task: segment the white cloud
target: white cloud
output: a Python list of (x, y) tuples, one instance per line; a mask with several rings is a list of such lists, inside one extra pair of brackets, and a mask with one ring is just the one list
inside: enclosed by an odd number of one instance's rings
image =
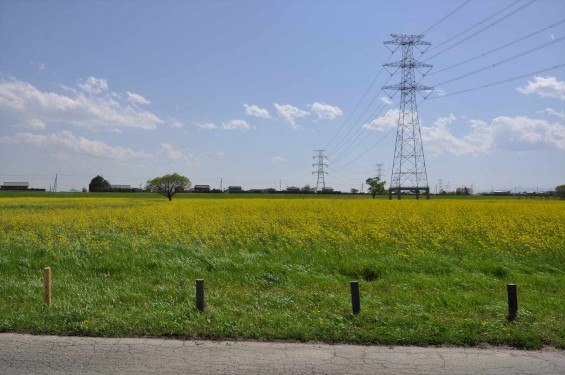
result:
[(522, 151), (547, 148), (553, 148), (565, 150), (565, 125), (555, 123), (551, 123), (545, 120), (535, 119), (529, 118), (524, 116), (514, 117), (499, 116), (491, 121), (492, 130), (498, 146), (501, 148), (513, 151)]
[(69, 131), (65, 131), (58, 133), (53, 133), (44, 135), (27, 133), (19, 133), (11, 137), (0, 137), (0, 144), (30, 145), (39, 148), (58, 150), (62, 149), (73, 152), (79, 155), (86, 155), (103, 159), (108, 159), (120, 161), (124, 161), (137, 158), (149, 157), (151, 154), (146, 153), (119, 146), (112, 146), (100, 141), (91, 140), (81, 136), (75, 136)]
[(287, 162), (287, 159), (284, 158), (280, 156), (275, 156), (271, 158), (271, 161), (274, 163), (283, 162)]
[(245, 111), (246, 115), (257, 117), (261, 118), (270, 119), (271, 117), (267, 109), (261, 108), (255, 105), (252, 105), (244, 104)]
[(300, 128), (301, 126), (297, 124), (295, 120), (298, 118), (302, 118), (310, 115), (310, 113), (288, 104), (284, 105), (280, 105), (276, 103), (273, 103), (274, 107), (275, 107), (280, 118), (282, 118), (290, 123), (293, 128), (296, 129)]
[(390, 109), (384, 115), (373, 120), (369, 123), (364, 124), (363, 127), (364, 128), (372, 130), (385, 131), (397, 127), (398, 120), (399, 116), (399, 109)]
[(458, 137), (448, 128), (456, 122), (455, 115), (451, 114), (446, 117), (439, 117), (431, 127), (422, 126), (422, 138), (426, 154), (437, 156), (444, 154), (461, 155), (478, 155), (488, 153), (496, 149), (507, 151), (525, 151), (541, 149), (552, 149), (565, 150), (565, 125), (549, 122), (545, 120), (531, 118), (523, 116), (514, 117), (500, 116), (493, 119), (490, 123), (480, 120), (472, 120), (466, 121), (470, 126), (469, 132)]
[(477, 155), (489, 152), (493, 145), (492, 137), (486, 123), (472, 119), (471, 126), (472, 130), (467, 134), (458, 138), (451, 133), (449, 126), (457, 119), (452, 113), (449, 116), (438, 118), (431, 127), (422, 126), (421, 129), (425, 153), (430, 155), (437, 156), (444, 154), (450, 154), (458, 156), (470, 154)]
[(559, 81), (554, 77), (549, 76), (547, 77), (535, 76), (533, 82), (528, 80), (528, 85), (524, 87), (520, 87), (516, 89), (519, 92), (526, 95), (534, 93), (541, 97), (552, 97), (557, 98), (561, 100), (565, 100), (565, 81)]
[(171, 144), (165, 143), (161, 143), (161, 146), (166, 156), (170, 159), (174, 161), (179, 161), (192, 162), (191, 158), (187, 155), (186, 155), (181, 151), (175, 148)]
[(219, 150), (215, 152), (216, 157), (217, 157), (221, 159), (225, 157), (226, 155), (225, 151)]
[(46, 64), (44, 63), (39, 63), (37, 66), (40, 71), (44, 71), (46, 67)]
[[(12, 116), (23, 126), (38, 128), (37, 124), (42, 123), (43, 127), (50, 124), (65, 124), (97, 130), (104, 129), (114, 129), (127, 127), (142, 129), (154, 129), (164, 121), (149, 111), (141, 111), (116, 99), (117, 94), (103, 95), (86, 95), (77, 91), (72, 97), (51, 92), (43, 92), (26, 82), (13, 79), (11, 80), (0, 80), (0, 110), (6, 114)], [(103, 86), (107, 88), (106, 81), (89, 77), (84, 85), (91, 93), (100, 92)]]
[(206, 130), (213, 130), (218, 128), (216, 124), (209, 122), (205, 122), (207, 123), (203, 123), (196, 125), (200, 128)]
[(223, 129), (228, 130), (248, 130), (252, 127), (244, 120), (232, 120), (226, 123), (223, 123)]
[(324, 119), (333, 120), (343, 115), (342, 111), (339, 107), (335, 106), (328, 105), (328, 104), (316, 102), (310, 106), (311, 111), (317, 115), (319, 119)]
[(79, 82), (77, 86), (87, 93), (90, 94), (98, 94), (109, 89), (108, 85), (106, 80), (102, 78), (97, 78), (90, 76), (89, 77)]
[(546, 108), (543, 112), (548, 113), (546, 114), (554, 115), (558, 117), (562, 120), (565, 120), (565, 111), (558, 111), (552, 108)]
[(36, 119), (30, 119), (26, 122), (15, 125), (16, 128), (22, 128), (41, 129), (45, 129), (46, 127), (45, 123), (40, 120)]
[(392, 100), (388, 97), (386, 96), (382, 96), (384, 97), (379, 97), (379, 100), (385, 104), (387, 105), (391, 105), (392, 104)]
[(134, 104), (141, 104), (145, 105), (150, 104), (150, 101), (138, 94), (127, 91), (127, 100), (130, 102)]
[(184, 127), (184, 124), (178, 121), (174, 120), (173, 120), (171, 124), (172, 129), (173, 128), (180, 129)]

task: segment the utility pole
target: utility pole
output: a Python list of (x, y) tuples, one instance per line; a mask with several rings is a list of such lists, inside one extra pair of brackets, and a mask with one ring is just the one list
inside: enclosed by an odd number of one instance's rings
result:
[[(391, 34), (393, 40), (383, 42), (392, 53), (397, 49), (402, 46), (402, 59), (396, 62), (383, 64), (384, 68), (394, 68), (393, 76), (399, 69), (401, 73), (401, 82), (395, 85), (386, 86), (382, 88), (391, 98), (400, 90), (400, 106), (391, 180), (389, 190), (389, 200), (395, 192), (399, 200), (403, 191), (415, 191), (417, 200), (421, 191), (426, 192), (426, 198), (429, 199), (429, 190), (416, 99), (416, 93), (422, 94), (425, 98), (432, 92), (433, 88), (417, 83), (415, 77), (415, 69), (423, 75), (428, 73), (432, 65), (420, 62), (414, 59), (414, 47), (418, 48), (422, 54), (432, 43), (421, 40), (425, 35), (403, 35)], [(429, 92), (426, 96), (422, 92)], [(396, 46), (392, 50), (390, 46)]]
[(221, 178), (220, 181), (220, 191), (224, 192), (223, 191), (223, 178)]
[(57, 182), (58, 176), (57, 173), (55, 179), (54, 183), (53, 192), (57, 192)]
[(317, 162), (312, 164), (313, 167), (316, 167), (315, 171), (312, 172), (312, 174), (317, 174), (316, 192), (320, 190), (321, 185), (321, 189), (325, 188), (325, 174), (328, 173), (324, 171), (324, 167), (328, 166), (323, 161), (328, 159), (323, 154), (325, 150), (312, 150), (317, 153), (317, 155), (313, 156), (313, 159), (317, 160)]

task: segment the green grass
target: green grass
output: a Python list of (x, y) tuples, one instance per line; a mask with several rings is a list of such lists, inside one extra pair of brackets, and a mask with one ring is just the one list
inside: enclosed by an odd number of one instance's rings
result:
[[(36, 334), (103, 336), (170, 336), (186, 338), (286, 340), (408, 345), (460, 345), (501, 344), (530, 349), (546, 346), (565, 348), (565, 248), (555, 254), (515, 257), (511, 255), (478, 253), (452, 254), (438, 251), (436, 255), (401, 257), (372, 252), (350, 254), (345, 251), (304, 253), (298, 249), (284, 252), (272, 252), (263, 246), (235, 251), (157, 244), (133, 253), (120, 243), (116, 243), (115, 251), (89, 254), (57, 252), (48, 252), (40, 248), (24, 248), (17, 245), (0, 250), (0, 332), (28, 332)], [(506, 283), (518, 284), (519, 314), (516, 320), (507, 322)], [(53, 304), (50, 309), (42, 303), (42, 268), (50, 265), (53, 271)], [(360, 315), (352, 315), (349, 288), (350, 280), (360, 280), (362, 310)], [(201, 314), (195, 307), (195, 281), (198, 277), (206, 279), (206, 312)]]

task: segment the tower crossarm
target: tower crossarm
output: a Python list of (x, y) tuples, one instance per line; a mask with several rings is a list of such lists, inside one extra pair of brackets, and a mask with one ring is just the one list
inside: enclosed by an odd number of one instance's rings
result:
[(384, 44), (392, 44), (401, 45), (405, 44), (418, 45), (431, 45), (431, 42), (422, 41), (421, 39), (425, 36), (423, 35), (408, 35), (390, 34), (393, 38), (393, 40), (389, 41), (385, 41)]
[(434, 88), (417, 83), (407, 83), (404, 82), (393, 85), (385, 86), (382, 87), (383, 90), (415, 90), (430, 91), (434, 90)]
[(413, 59), (404, 60), (406, 59), (404, 59), (399, 61), (383, 64), (384, 67), (408, 68), (431, 68), (434, 66), (433, 65), (417, 61)]

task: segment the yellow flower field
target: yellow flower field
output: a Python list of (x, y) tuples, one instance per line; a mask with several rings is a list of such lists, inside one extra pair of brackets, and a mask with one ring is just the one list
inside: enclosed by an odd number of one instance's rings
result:
[(494, 200), (439, 200), (421, 201), (407, 200), (399, 201), (332, 199), (176, 199), (172, 201), (132, 198), (0, 198), (0, 247), (39, 247), (49, 252), (82, 253), (113, 251), (136, 251), (144, 247), (178, 245), (199, 249), (283, 251), (289, 249), (325, 251), (341, 250), (405, 255), (444, 252), (477, 252), (525, 254), (548, 253), (563, 254), (565, 250), (565, 203), (556, 201)]

